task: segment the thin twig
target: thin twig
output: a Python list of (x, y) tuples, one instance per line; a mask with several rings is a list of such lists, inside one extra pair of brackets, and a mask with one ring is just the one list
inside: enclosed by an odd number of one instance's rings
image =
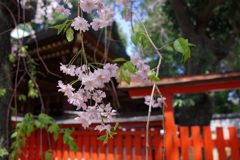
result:
[(49, 70), (41, 56), (40, 56), (38, 48), (38, 43), (36, 39), (34, 39), (36, 46), (37, 54), (39, 58), (47, 72), (48, 73), (49, 73), (57, 77), (62, 78), (61, 76), (54, 73)]
[(95, 47), (93, 55), (94, 55), (94, 61), (97, 62), (96, 56), (96, 52), (99, 44), (100, 44), (100, 41), (103, 30), (101, 30), (99, 35), (98, 38), (97, 43)]
[[(164, 133), (163, 136), (164, 143), (163, 150), (163, 155), (162, 156), (163, 160), (165, 159), (165, 155), (166, 143), (165, 132), (166, 134), (165, 129), (165, 125), (164, 124), (165, 120), (164, 117), (165, 119), (164, 114), (164, 108), (167, 107), (167, 103), (166, 105), (165, 101), (162, 102), (164, 102), (162, 108), (163, 117), (162, 120), (162, 125)], [(158, 87), (156, 87), (157, 92), (160, 97), (160, 98), (164, 98), (163, 97)]]
[(43, 99), (41, 94), (40, 89), (37, 83), (34, 78), (29, 72), (26, 65), (25, 59), (23, 59), (23, 62), (26, 73), (27, 73), (33, 82), (36, 87), (39, 97), (41, 105), (41, 113), (44, 113), (45, 111), (45, 109)]
[(14, 29), (9, 29), (1, 33), (0, 34), (1, 35), (8, 32), (12, 31)]
[(157, 49), (158, 50), (160, 50), (174, 43), (177, 39), (172, 42), (162, 47)]
[[(149, 144), (148, 139), (149, 131), (149, 127), (151, 112), (151, 107), (154, 94), (154, 93), (156, 86), (156, 82), (154, 82), (151, 95), (149, 107), (148, 114), (147, 122), (146, 127), (146, 160), (148, 160), (148, 150)], [(152, 41), (148, 33), (146, 28), (136, 13), (132, 11), (133, 15), (134, 13), (135, 15), (142, 26), (147, 37), (147, 38), (151, 44), (152, 46), (159, 56), (159, 60), (156, 73), (155, 75), (158, 76), (159, 71), (161, 63), (161, 62), (163, 58), (159, 51), (158, 50), (158, 49)]]

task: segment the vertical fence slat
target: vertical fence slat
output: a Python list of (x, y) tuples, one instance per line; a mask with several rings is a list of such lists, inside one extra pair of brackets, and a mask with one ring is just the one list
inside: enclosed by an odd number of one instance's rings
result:
[[(161, 160), (163, 159), (162, 155), (163, 157), (162, 152), (163, 152), (162, 147), (164, 146), (163, 141), (163, 140), (160, 135), (154, 135), (154, 138), (152, 140), (152, 144), (155, 149), (155, 151), (154, 156), (155, 160)], [(141, 160), (140, 158), (139, 160)]]
[(202, 139), (200, 139), (200, 127), (198, 126), (192, 126), (191, 129), (193, 144), (193, 148), (194, 160), (202, 160)]
[(49, 149), (49, 145), (48, 136), (49, 136), (46, 130), (43, 130), (42, 133), (42, 148), (43, 154), (42, 152), (41, 158), (42, 156), (44, 160), (44, 158), (45, 154), (48, 149)]
[[(74, 153), (74, 151), (72, 151), (71, 149), (69, 149), (69, 156), (71, 160), (75, 160), (76, 154)], [(72, 135), (74, 142), (76, 142), (76, 135)], [(77, 145), (79, 145), (77, 144)], [(70, 147), (69, 148), (70, 148)]]
[(166, 160), (179, 160), (178, 145), (177, 128), (175, 125), (167, 126), (165, 125), (166, 134), (165, 139), (166, 137)]
[(106, 153), (105, 144), (104, 146), (102, 139), (100, 142), (98, 139), (98, 144), (100, 148), (99, 160), (106, 160)]
[(135, 135), (133, 141), (133, 142), (135, 149), (135, 159), (138, 160), (142, 160), (141, 144), (141, 136), (139, 135)]
[(90, 146), (89, 145), (90, 137), (89, 136), (91, 135), (84, 135), (83, 143), (84, 145), (84, 159), (86, 160), (90, 160)]
[(126, 135), (124, 140), (124, 144), (126, 148), (126, 160), (133, 160), (131, 159), (132, 155), (132, 142), (131, 135)]
[(63, 160), (67, 160), (69, 156), (69, 148), (67, 144), (63, 144)]
[(226, 160), (225, 144), (224, 138), (223, 135), (223, 128), (217, 127), (216, 130), (217, 135), (216, 144), (218, 150), (219, 160)]
[(107, 156), (108, 160), (114, 160), (114, 150), (113, 139), (111, 139), (113, 138), (109, 139), (107, 146), (108, 146), (108, 158)]
[(41, 134), (41, 130), (37, 130), (36, 133), (36, 145), (35, 149), (36, 147), (35, 151), (35, 155), (34, 153), (35, 156), (35, 160), (39, 160), (40, 158), (40, 146), (41, 148), (40, 144), (40, 140), (42, 139), (40, 139), (42, 135)]
[[(21, 160), (27, 160), (28, 159), (27, 156), (28, 158), (28, 154), (27, 151), (28, 153), (29, 143), (29, 138), (31, 138), (26, 136), (25, 138), (26, 138), (25, 142), (25, 146), (22, 148), (21, 157), (20, 155)], [(30, 134), (30, 136), (31, 136), (31, 135)]]
[(189, 149), (190, 145), (189, 138), (188, 127), (180, 127), (180, 143), (182, 159), (184, 160), (188, 160), (190, 159), (189, 154)]
[(82, 160), (82, 145), (83, 147), (82, 143), (83, 145), (82, 140), (82, 135), (78, 134), (77, 133), (77, 137), (76, 142), (78, 146), (78, 150), (77, 151), (76, 156), (78, 160)]
[(240, 158), (239, 151), (239, 147), (240, 147), (238, 143), (237, 132), (236, 127), (229, 127), (229, 136), (230, 140), (231, 154), (231, 159), (233, 160), (237, 159), (235, 160), (239, 160)]
[(57, 153), (56, 151), (57, 155), (58, 156), (56, 156), (58, 160), (62, 160), (62, 152), (63, 142), (62, 137), (63, 139), (63, 134), (59, 134), (59, 137), (57, 141)]
[(57, 148), (56, 150), (57, 145), (57, 141), (54, 140), (53, 136), (52, 134), (50, 138), (52, 153), (52, 159), (55, 159), (57, 156)]
[(35, 143), (36, 137), (35, 139), (36, 135), (36, 131), (32, 132), (32, 133), (30, 137), (30, 138), (29, 142), (30, 141), (29, 145), (28, 158), (33, 160), (34, 153), (35, 149)]
[(210, 126), (204, 126), (203, 129), (203, 138), (204, 144), (205, 156), (206, 160), (212, 160), (213, 158), (213, 151), (214, 143), (211, 137), (211, 133)]
[(93, 160), (97, 160), (98, 158), (97, 144), (97, 140), (98, 141), (96, 136), (91, 136), (91, 141), (90, 139), (92, 149), (91, 158)]
[(116, 136), (116, 140), (117, 154), (117, 160), (122, 160), (123, 158), (122, 154), (123, 156), (123, 141), (122, 136), (118, 135)]
[[(148, 153), (148, 160), (152, 160), (153, 159), (152, 154), (152, 146), (153, 148), (151, 141), (151, 134), (149, 134), (149, 137), (145, 137), (149, 139), (148, 142), (149, 142)], [(150, 133), (150, 132), (149, 131), (149, 133)]]

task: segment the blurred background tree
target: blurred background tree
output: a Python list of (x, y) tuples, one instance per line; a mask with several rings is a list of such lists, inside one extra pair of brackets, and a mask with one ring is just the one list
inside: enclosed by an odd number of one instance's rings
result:
[[(159, 75), (162, 77), (176, 77), (186, 75), (193, 75), (215, 73), (221, 73), (233, 71), (240, 71), (240, 55), (239, 51), (240, 43), (240, 1), (236, 0), (165, 0), (150, 0), (146, 1), (142, 1), (141, 6), (142, 11), (144, 11), (145, 19), (144, 24), (149, 32), (150, 36), (157, 47), (161, 47), (172, 42), (182, 36), (197, 46), (191, 48), (192, 51), (191, 58), (187, 60), (186, 64), (181, 63), (181, 55), (173, 50), (171, 46), (166, 47), (160, 51), (164, 58), (161, 67)], [(217, 92), (210, 96), (209, 93), (202, 93), (191, 95), (179, 95), (175, 101), (177, 115), (179, 115), (180, 121), (177, 121), (182, 125), (209, 125), (213, 113), (229, 113), (239, 111), (240, 106), (234, 104), (228, 99), (229, 95), (232, 91), (225, 91), (223, 92)], [(158, 57), (149, 43), (143, 50), (145, 58), (149, 59), (149, 64), (153, 67), (157, 65)], [(134, 24), (137, 29), (141, 29), (141, 26), (137, 23)], [(179, 103), (180, 98), (182, 102), (180, 108)], [(238, 91), (236, 95), (240, 96)]]

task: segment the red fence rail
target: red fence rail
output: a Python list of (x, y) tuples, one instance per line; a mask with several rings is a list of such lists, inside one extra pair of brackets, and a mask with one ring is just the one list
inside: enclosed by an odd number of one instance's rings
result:
[[(145, 149), (146, 143), (145, 130), (136, 129), (135, 131), (128, 130), (124, 131), (118, 130), (115, 138), (109, 140), (108, 144), (104, 145), (100, 141), (95, 138), (100, 135), (99, 132), (93, 131), (77, 131), (73, 132), (73, 136), (78, 146), (77, 154), (69, 149), (67, 145), (64, 144), (61, 137), (55, 142), (52, 137), (48, 137), (47, 133), (43, 131), (35, 131), (27, 140), (26, 146), (23, 149), (23, 153), (20, 159), (37, 160), (44, 156), (44, 152), (50, 148), (52, 149), (53, 153), (52, 159), (63, 160), (106, 160), (141, 160), (145, 159)], [(203, 127), (194, 126), (190, 128), (186, 127), (175, 128), (175, 132), (166, 132), (166, 150), (164, 151), (164, 140), (162, 135), (160, 135), (159, 128), (149, 131), (149, 149), (148, 160), (212, 160), (218, 157), (219, 160), (240, 160), (240, 141), (237, 136), (237, 132), (236, 127), (229, 127), (229, 138), (224, 140), (222, 128), (217, 128), (216, 133), (216, 139), (212, 139), (212, 134), (209, 126)], [(40, 137), (42, 137), (42, 143), (40, 138)], [(165, 155), (163, 159), (163, 152)], [(216, 153), (219, 155), (216, 157)]]

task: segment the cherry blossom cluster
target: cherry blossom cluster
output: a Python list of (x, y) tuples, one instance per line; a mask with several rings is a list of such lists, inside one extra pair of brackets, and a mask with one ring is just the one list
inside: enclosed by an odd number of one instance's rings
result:
[(126, 20), (126, 21), (130, 21), (131, 19), (131, 7), (130, 6), (132, 2), (131, 0), (116, 0), (116, 5), (121, 6), (125, 7), (124, 8), (122, 14), (122, 18)]
[(131, 77), (131, 81), (134, 82), (138, 82), (144, 84), (149, 82), (148, 74), (150, 71), (150, 66), (146, 64), (146, 61), (145, 60), (141, 60), (141, 58), (139, 54), (134, 54), (134, 55), (130, 57), (131, 61), (135, 66), (137, 70), (136, 75), (129, 72), (126, 74)]
[[(79, 0), (79, 6), (82, 10), (83, 11), (88, 13), (92, 13), (93, 10), (97, 10), (98, 17), (93, 19), (94, 20), (90, 23), (88, 23), (88, 22), (85, 18), (78, 16), (74, 18), (74, 22), (70, 25), (76, 30), (79, 30), (83, 32), (88, 31), (90, 26), (95, 30), (97, 30), (102, 27), (111, 26), (113, 21), (114, 21), (113, 16), (114, 18), (115, 13), (113, 10), (112, 6), (104, 6), (104, 4), (100, 1), (102, 0)], [(63, 5), (58, 5), (55, 9), (56, 11), (66, 15), (70, 15), (70, 10), (66, 8), (65, 9)], [(56, 0), (60, 3), (62, 1), (58, 0)]]
[[(89, 66), (85, 65), (78, 67), (74, 65), (67, 65), (61, 64), (60, 69), (65, 74), (78, 77), (77, 80), (81, 81), (81, 87), (78, 89), (74, 88), (72, 84), (64, 84), (60, 79), (58, 83), (59, 91), (64, 93), (64, 95), (68, 97), (68, 102), (73, 105), (77, 107), (77, 110), (81, 109), (86, 112), (78, 114), (78, 117), (74, 119), (81, 122), (83, 127), (87, 129), (94, 119), (97, 120), (101, 119), (101, 115), (102, 116), (106, 117), (109, 122), (113, 122), (112, 121), (111, 113), (116, 112), (111, 106), (109, 102), (106, 106), (103, 102), (103, 98), (106, 98), (106, 93), (100, 89), (104, 87), (104, 83), (108, 83), (112, 77), (115, 77), (117, 72), (118, 68), (116, 64), (111, 64), (107, 63), (101, 68), (96, 69), (92, 72)], [(107, 130), (110, 132), (111, 125), (106, 125), (102, 123), (102, 125), (96, 126), (95, 130), (100, 130), (98, 131)]]
[[(162, 107), (164, 105), (164, 101), (167, 99), (164, 97), (158, 97), (156, 100), (152, 99), (151, 107), (153, 108)], [(149, 106), (150, 105), (151, 97), (152, 96), (146, 96), (145, 98), (145, 102), (144, 103)]]
[[(114, 77), (118, 79), (119, 77), (119, 67), (115, 64), (106, 63), (102, 68), (95, 68), (95, 67), (91, 70), (90, 66), (84, 65), (80, 66), (70, 65), (61, 64), (60, 69), (65, 74), (72, 76), (77, 77), (77, 80), (73, 81), (73, 83), (69, 84), (64, 84), (60, 79), (58, 82), (59, 91), (64, 93), (64, 95), (68, 97), (68, 102), (76, 107), (76, 111), (82, 109), (84, 112), (78, 114), (78, 117), (74, 119), (80, 122), (84, 128), (88, 128), (91, 123), (95, 120), (101, 120), (102, 116), (107, 118), (108, 122), (112, 122), (113, 120), (111, 114), (116, 111), (111, 107), (110, 103), (106, 104), (103, 103), (103, 98), (106, 98), (106, 93), (102, 89), (105, 83), (109, 83), (110, 79)], [(148, 76), (148, 72), (150, 72), (150, 67), (146, 64), (144, 60), (141, 60), (140, 54), (136, 54), (130, 57), (130, 58), (134, 68), (136, 69), (136, 74), (132, 74), (127, 70), (125, 70), (127, 76), (131, 77), (131, 81), (143, 83), (149, 82)], [(110, 131), (111, 125), (106, 125), (103, 123), (95, 127), (95, 130), (103, 131), (104, 130)], [(74, 83), (80, 81), (81, 81), (81, 87), (77, 89), (73, 86)], [(153, 106), (156, 106), (155, 102)]]
[(80, 0), (80, 7), (83, 11), (88, 13), (92, 13), (92, 11), (96, 9), (99, 16), (98, 18), (94, 18), (92, 22), (89, 24), (88, 23), (84, 18), (80, 17), (79, 16), (74, 19), (76, 21), (74, 22), (73, 22), (71, 26), (73, 26), (75, 30), (80, 30), (84, 32), (91, 26), (89, 25), (91, 25), (94, 30), (98, 30), (99, 28), (109, 26), (111, 25), (113, 21), (113, 17), (115, 14), (115, 13), (112, 8), (112, 6), (104, 6), (104, 4), (100, 1), (102, 0)]

